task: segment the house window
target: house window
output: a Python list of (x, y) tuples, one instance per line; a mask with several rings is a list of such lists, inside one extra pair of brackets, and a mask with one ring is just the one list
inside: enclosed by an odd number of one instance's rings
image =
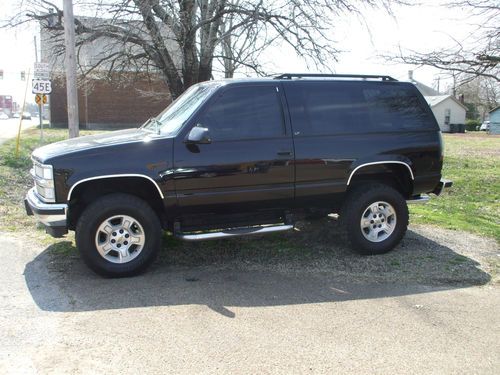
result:
[(445, 124), (448, 125), (450, 124), (451, 111), (450, 109), (446, 109), (445, 112)]
[(20, 76), (21, 80), (24, 81), (25, 81), (26, 77), (25, 76), (25, 71), (21, 71)]

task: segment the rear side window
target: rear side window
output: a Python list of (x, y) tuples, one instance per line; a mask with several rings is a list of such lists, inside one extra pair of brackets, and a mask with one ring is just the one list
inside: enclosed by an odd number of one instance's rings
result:
[(245, 87), (237, 87), (229, 88), (204, 112), (199, 121), (201, 125), (209, 129), (212, 139), (216, 141), (223, 140), (233, 140), (278, 137), (284, 135), (284, 125), (281, 104), (274, 86), (249, 86)]
[(292, 118), (292, 123), (295, 133), (299, 135), (322, 135), (379, 132), (388, 132), (430, 130), (434, 130), (434, 122), (412, 88), (399, 85), (382, 84), (374, 82), (302, 82), (288, 85), (286, 92)]

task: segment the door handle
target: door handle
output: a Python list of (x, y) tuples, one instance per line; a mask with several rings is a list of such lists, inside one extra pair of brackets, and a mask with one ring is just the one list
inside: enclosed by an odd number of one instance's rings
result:
[(292, 154), (292, 152), (290, 151), (279, 151), (278, 150), (277, 155), (282, 156), (291, 156)]

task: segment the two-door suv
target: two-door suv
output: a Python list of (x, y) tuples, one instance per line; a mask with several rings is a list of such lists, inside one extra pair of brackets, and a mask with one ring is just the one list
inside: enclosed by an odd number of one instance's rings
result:
[(71, 230), (76, 231), (76, 243), (85, 262), (97, 273), (109, 276), (128, 276), (144, 270), (155, 258), (161, 246), (162, 230), (168, 230), (184, 240), (198, 240), (274, 232), (292, 229), (296, 220), (309, 213), (338, 213), (353, 249), (364, 254), (381, 254), (394, 248), (404, 236), (408, 223), (407, 202), (424, 202), (430, 198), (426, 193), (438, 194), (452, 182), (442, 180), (443, 148), (438, 124), (421, 94), (411, 83), (399, 82), (387, 76), (285, 74), (273, 79), (257, 79), (210, 81), (193, 86), (161, 113), (138, 128), (73, 139), (48, 145), (35, 150), (32, 155), (35, 187), (28, 192), (25, 202), (28, 214), (34, 214), (52, 236), (59, 237)]

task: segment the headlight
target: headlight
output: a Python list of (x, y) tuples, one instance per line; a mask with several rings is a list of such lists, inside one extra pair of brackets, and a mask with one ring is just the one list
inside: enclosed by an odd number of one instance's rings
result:
[(51, 165), (45, 165), (36, 163), (34, 166), (35, 170), (35, 175), (39, 178), (45, 179), (48, 180), (52, 180), (53, 178), (53, 169)]
[(34, 177), (35, 187), (37, 192), (40, 197), (47, 202), (55, 202), (55, 193), (53, 175), (53, 167), (50, 165), (45, 165), (34, 161), (34, 166), (31, 172), (33, 179)]

